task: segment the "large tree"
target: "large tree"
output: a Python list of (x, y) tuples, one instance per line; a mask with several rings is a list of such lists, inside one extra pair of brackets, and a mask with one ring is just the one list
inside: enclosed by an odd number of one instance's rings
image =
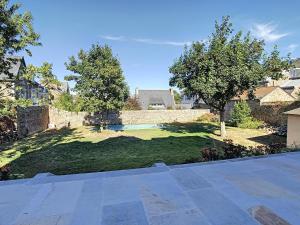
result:
[(4, 73), (9, 74), (10, 63), (14, 59), (8, 59), (6, 55), (12, 55), (24, 49), (30, 56), (31, 53), (28, 47), (41, 45), (39, 41), (39, 36), (34, 30), (32, 24), (32, 16), (30, 12), (18, 13), (18, 9), (20, 8), (20, 4), (15, 4), (9, 5), (9, 0), (0, 0), (0, 73)]
[(243, 35), (241, 31), (234, 34), (229, 17), (223, 17), (222, 24), (215, 22), (215, 30), (209, 38), (207, 42), (194, 42), (190, 48), (186, 47), (184, 52), (174, 63), (170, 68), (170, 71), (173, 75), (170, 80), (170, 85), (179, 87), (184, 90), (185, 94), (197, 97), (201, 99), (208, 105), (220, 112), (221, 136), (225, 138), (226, 134), (224, 113), (225, 115), (225, 105), (234, 97), (240, 95), (247, 90), (250, 96), (258, 85), (267, 77), (278, 79), (283, 76), (282, 71), (290, 68), (291, 62), (288, 56), (284, 59), (280, 57), (279, 52), (276, 47), (268, 57), (264, 50), (264, 41), (255, 39), (251, 37), (250, 33)]
[(77, 59), (73, 56), (69, 58), (69, 62), (65, 64), (68, 70), (72, 71), (75, 75), (70, 75), (65, 77), (66, 80), (74, 80), (76, 83), (74, 89), (83, 100), (85, 109), (90, 112), (107, 112), (110, 110), (118, 110), (122, 108), (129, 95), (129, 90), (124, 77), (119, 60), (114, 56), (110, 47), (106, 45), (102, 46), (94, 44), (89, 51), (80, 50)]
[[(20, 51), (25, 50), (31, 57), (31, 53), (28, 47), (41, 45), (39, 41), (39, 36), (34, 30), (32, 24), (32, 16), (30, 12), (19, 13), (18, 10), (20, 8), (20, 4), (9, 4), (9, 0), (0, 0), (0, 74), (2, 73), (7, 74), (9, 78), (12, 78), (12, 75), (9, 71), (13, 63), (16, 63), (17, 59), (13, 57), (7, 57), (17, 53)], [(10, 89), (12, 86), (12, 82), (6, 82), (0, 86), (0, 102), (5, 98), (4, 94), (6, 89)]]

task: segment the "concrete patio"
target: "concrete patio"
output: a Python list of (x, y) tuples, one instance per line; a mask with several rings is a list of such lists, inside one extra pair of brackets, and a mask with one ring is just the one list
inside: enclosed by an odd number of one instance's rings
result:
[(0, 182), (0, 225), (148, 225), (237, 225), (272, 224), (300, 224), (300, 153), (289, 153), (273, 156), (240, 160), (231, 160), (208, 163), (202, 163), (188, 164), (168, 167), (163, 164), (156, 164), (154, 167), (130, 170), (71, 175), (57, 176), (49, 174), (40, 174), (31, 179), (16, 180)]

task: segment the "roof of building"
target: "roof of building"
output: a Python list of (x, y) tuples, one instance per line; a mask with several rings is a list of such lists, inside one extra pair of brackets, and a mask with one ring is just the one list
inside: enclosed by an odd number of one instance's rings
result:
[(287, 80), (283, 85), (279, 86), (284, 88), (285, 87), (300, 87), (300, 79), (290, 79), (292, 80)]
[[(9, 71), (12, 75), (12, 79), (18, 75), (22, 64), (25, 65), (25, 62), (23, 57), (15, 56), (8, 56), (7, 58), (14, 60), (11, 63), (11, 69), (10, 67)], [(8, 74), (1, 73), (0, 76), (0, 80), (4, 80), (11, 79), (8, 75)]]
[(147, 109), (149, 105), (156, 104), (162, 104), (166, 106), (164, 107), (174, 107), (175, 103), (173, 94), (172, 93), (171, 94), (172, 90), (138, 90), (137, 97), (142, 109)]
[[(261, 99), (272, 92), (276, 89), (280, 87), (275, 86), (277, 87), (270, 86), (268, 87), (259, 87), (255, 90), (254, 94), (256, 99)], [(246, 91), (241, 95), (239, 96), (234, 98), (234, 100), (247, 100), (248, 98), (248, 92)]]
[(87, 225), (183, 225), (255, 225), (260, 224), (255, 218), (260, 218), (261, 224), (269, 224), (261, 222), (262, 220), (281, 221), (277, 224), (299, 224), (300, 192), (300, 152), (265, 157), (236, 160), (229, 160), (207, 163), (199, 163), (171, 166), (159, 164), (155, 167), (118, 171), (56, 176), (49, 174), (40, 174), (33, 178), (0, 182), (0, 194), (0, 224), (34, 224)]
[(300, 58), (296, 58), (298, 59), (293, 60), (293, 64), (296, 68), (300, 68)]
[(299, 108), (285, 112), (285, 114), (292, 115), (300, 115), (300, 108)]

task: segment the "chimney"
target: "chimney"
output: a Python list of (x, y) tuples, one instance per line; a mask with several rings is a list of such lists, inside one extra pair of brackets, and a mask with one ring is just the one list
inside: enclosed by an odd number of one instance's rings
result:
[(171, 95), (175, 94), (174, 93), (172, 88), (169, 89)]
[(135, 98), (138, 98), (139, 87), (138, 89), (138, 86), (135, 90)]

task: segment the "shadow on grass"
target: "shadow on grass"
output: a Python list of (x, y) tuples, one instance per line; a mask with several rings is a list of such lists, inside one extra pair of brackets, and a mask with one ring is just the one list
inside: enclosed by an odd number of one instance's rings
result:
[(268, 145), (277, 143), (277, 144), (281, 143), (279, 144), (286, 144), (286, 137), (276, 135), (272, 134), (268, 134), (266, 135), (258, 136), (249, 138), (247, 139), (255, 142), (256, 142), (263, 145)]
[(163, 127), (160, 129), (164, 130), (177, 133), (197, 133), (201, 132), (206, 133), (212, 133), (217, 130), (219, 130), (219, 126), (217, 124), (209, 123), (197, 123), (193, 122), (189, 123), (177, 123), (177, 122), (175, 123), (163, 124)]
[(64, 174), (81, 173), (136, 168), (152, 166), (156, 162), (162, 161), (168, 164), (178, 164), (197, 161), (201, 161), (201, 149), (204, 147), (213, 147), (221, 144), (221, 142), (210, 137), (206, 136), (184, 136), (176, 137), (172, 136), (147, 140), (140, 139), (132, 136), (123, 136), (113, 137), (100, 141), (96, 142), (74, 139), (64, 143), (66, 138), (76, 136), (73, 130), (65, 130), (57, 131), (57, 134), (52, 134), (43, 140), (33, 139), (29, 144), (28, 149), (19, 149), (23, 154), (11, 162), (12, 174), (14, 178), (25, 177), (31, 177), (38, 173), (45, 172), (50, 172), (56, 174)]

